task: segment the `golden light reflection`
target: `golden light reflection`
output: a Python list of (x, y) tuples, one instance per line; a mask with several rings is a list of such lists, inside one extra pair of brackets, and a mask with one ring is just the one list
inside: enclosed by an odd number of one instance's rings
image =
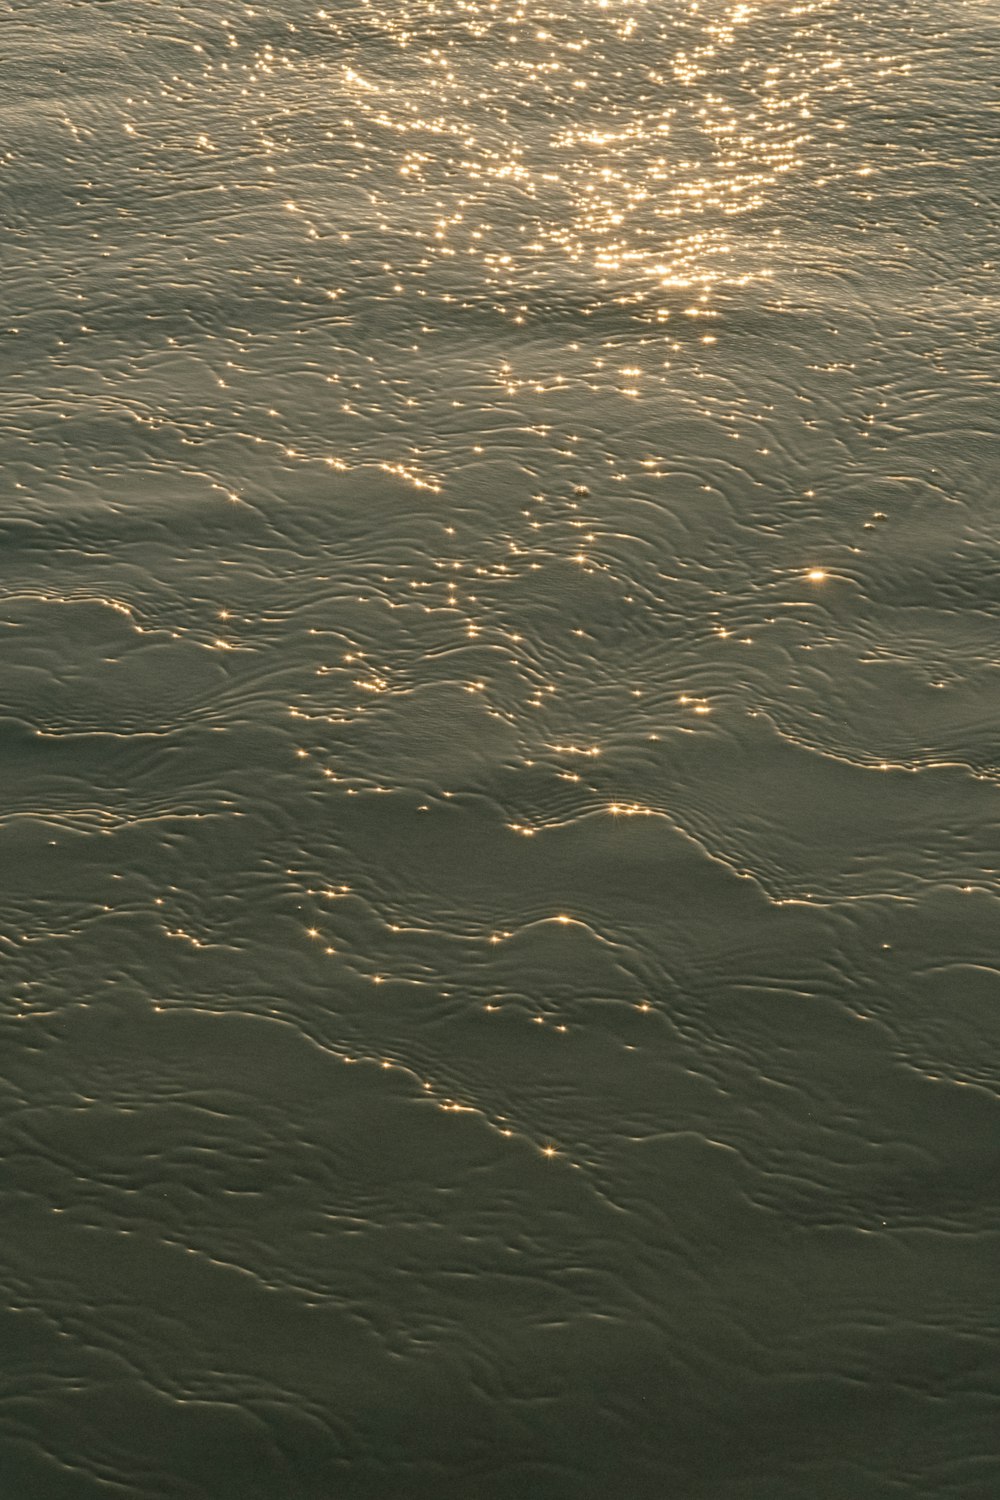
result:
[[(391, 11), (366, 17), (398, 61), (381, 67), (377, 50), (334, 67), (346, 107), (336, 127), (324, 133), (362, 150), (371, 139), (396, 136), (398, 205), (379, 204), (377, 214), (384, 229), (394, 211), (435, 258), (474, 257), (498, 291), (510, 293), (523, 284), (522, 273), (544, 252), (609, 278), (626, 274), (632, 283), (623, 300), (688, 287), (712, 294), (721, 281), (765, 274), (764, 266), (736, 266), (746, 246), (730, 241), (725, 220), (760, 209), (783, 177), (805, 165), (820, 96), (853, 87), (849, 69), (834, 44), (803, 46), (803, 32), (775, 33), (767, 6), (691, 7), (668, 17), (652, 7), (604, 0), (571, 11), (534, 16), (505, 0), (460, 0), (457, 25), (476, 47), (426, 33), (418, 13)], [(297, 51), (267, 42), (238, 68), (268, 101), (278, 78), (308, 66)], [(514, 130), (509, 112), (541, 103), (553, 123), (546, 134)], [(279, 161), (288, 151), (284, 130), (255, 119), (261, 152)], [(495, 205), (514, 190), (530, 210), (517, 235)], [(607, 82), (627, 74), (636, 81), (632, 107), (623, 111)], [(299, 187), (282, 201), (301, 219), (314, 212)], [(531, 306), (517, 303), (499, 309), (515, 327), (531, 321)], [(318, 10), (314, 22), (346, 41), (338, 13)], [(396, 266), (391, 283), (397, 295), (405, 293), (403, 268)], [(817, 7), (803, 4), (792, 11), (805, 20)], [(329, 64), (321, 58), (310, 65), (322, 73)]]
[[(553, 491), (540, 454), (569, 459), (593, 452), (587, 393), (613, 391), (619, 408), (655, 392), (668, 351), (699, 380), (716, 369), (706, 349), (727, 326), (717, 307), (719, 290), (768, 277), (780, 231), (765, 229), (777, 184), (806, 165), (820, 93), (852, 86), (842, 59), (792, 36), (785, 11), (778, 28), (768, 22), (768, 6), (694, 1), (666, 15), (639, 0), (594, 0), (564, 14), (530, 11), (511, 0), (460, 0), (446, 27), (439, 6), (403, 0), (402, 7), (365, 10), (365, 26), (389, 45), (363, 47), (364, 74), (331, 48), (326, 94), (340, 87), (315, 174), (344, 171), (365, 201), (363, 226), (336, 227), (307, 173), (296, 172), (294, 99), (279, 92), (291, 73), (312, 84), (327, 61), (274, 41), (232, 59), (259, 99), (257, 186), (266, 192), (282, 231), (304, 247), (288, 283), (314, 296), (332, 330), (356, 317), (355, 285), (345, 271), (306, 269), (319, 237), (345, 256), (364, 256), (381, 233), (381, 295), (415, 373), (396, 382), (393, 370), (351, 368), (348, 345), (320, 354), (314, 374), (337, 428), (295, 429), (288, 412), (257, 410), (265, 441), (292, 464), (312, 463), (322, 481), (361, 462), (419, 490), (412, 506), (449, 516), (448, 452), (495, 458), (497, 434), (479, 425), (479, 397), (453, 401), (440, 422), (427, 421), (430, 402), (468, 394), (442, 379), (435, 341), (461, 309), (483, 319), (483, 350), (489, 349), (490, 396), (520, 443), (538, 440), (540, 458), (530, 482)], [(384, 578), (369, 592), (390, 610), (392, 585), (431, 593), (406, 596), (408, 609), (447, 616), (448, 645), (473, 655), (455, 675), (470, 696), (503, 689), (479, 655), (499, 642), (519, 668), (531, 711), (564, 705), (558, 731), (581, 741), (548, 746), (557, 756), (596, 758), (603, 753), (587, 736), (609, 732), (606, 759), (627, 766), (616, 728), (577, 714), (569, 673), (540, 667), (546, 642), (499, 629), (491, 588), (500, 580), (524, 580), (556, 556), (573, 588), (585, 593), (622, 576), (600, 572), (624, 545), (598, 525), (610, 483), (626, 484), (632, 473), (594, 473), (581, 462), (569, 481), (584, 473), (594, 485), (572, 487), (583, 516), (545, 547), (564, 495), (540, 494), (518, 540), (504, 538), (508, 563), (496, 564), (485, 548), (460, 562), (430, 557), (426, 570), (449, 568), (459, 580)], [(556, 373), (524, 351), (544, 341), (547, 275), (564, 287), (566, 326), (592, 333)], [(331, 794), (368, 795), (318, 760), (331, 753), (319, 727), (352, 719), (288, 710), (310, 723), (313, 750), (298, 749), (303, 771)], [(662, 815), (636, 801), (605, 802), (609, 789), (589, 765), (590, 794), (555, 785), (567, 806), (617, 818)], [(405, 651), (381, 672), (355, 651), (351, 699), (412, 686)], [(508, 829), (527, 839), (557, 824), (554, 813), (515, 803)], [(697, 733), (688, 715), (724, 717), (716, 700), (685, 694), (669, 732)], [(566, 623), (554, 631), (590, 645), (560, 644), (582, 662), (600, 637)], [(617, 338), (624, 318), (641, 317), (653, 347)], [(564, 432), (567, 417), (551, 417), (560, 400), (575, 402), (581, 434)], [(671, 479), (672, 456), (643, 459), (650, 479)], [(381, 196), (371, 163), (381, 152), (394, 186)], [(345, 36), (343, 14), (319, 10), (315, 19)], [(472, 941), (497, 947), (513, 934), (487, 929)], [(475, 619), (467, 583), (488, 577)], [(235, 401), (239, 376), (228, 371), (216, 385)], [(580, 773), (546, 765), (537, 761), (563, 783), (580, 783)], [(624, 797), (640, 787), (625, 770), (613, 790)], [(529, 1018), (540, 1028), (566, 1034), (566, 1026), (539, 1015)], [(190, 134), (207, 167), (214, 141)], [(555, 1145), (537, 1146), (537, 1129), (520, 1140), (552, 1159)], [(374, 719), (392, 709), (392, 699), (364, 704)], [(797, 577), (822, 584), (826, 570), (800, 567)], [(402, 981), (393, 938), (390, 995)], [(434, 270), (447, 275), (453, 295), (434, 290)], [(615, 704), (642, 690), (616, 681)], [(822, 6), (793, 7), (796, 27)], [(323, 688), (336, 684), (339, 667), (322, 667)], [(562, 911), (546, 920), (567, 927), (578, 920)], [(335, 955), (318, 927), (305, 934)], [(439, 1107), (457, 1112), (474, 1108), (447, 1098)], [(539, 753), (533, 730), (521, 754)], [(489, 699), (462, 701), (486, 714)], [(332, 902), (347, 886), (320, 893)], [(463, 33), (487, 45), (462, 46)], [(216, 639), (217, 650), (244, 649)], [(444, 492), (440, 511), (427, 500)]]

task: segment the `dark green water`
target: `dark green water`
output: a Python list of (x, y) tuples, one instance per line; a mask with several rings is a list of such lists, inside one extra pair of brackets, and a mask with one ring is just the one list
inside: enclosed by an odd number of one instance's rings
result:
[(0, 5), (4, 492), (0, 537), (0, 951), (3, 961), (0, 1493), (11, 1500), (983, 1500), (1000, 1495), (997, 1263), (1000, 1234), (1000, 513), (997, 508), (998, 10), (992, 0), (526, 4), (409, 0), (329, 5), (9, 0)]

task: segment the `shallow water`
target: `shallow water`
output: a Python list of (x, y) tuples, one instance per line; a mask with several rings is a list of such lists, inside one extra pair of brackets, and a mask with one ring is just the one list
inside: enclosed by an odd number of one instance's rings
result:
[(11, 1498), (223, 1500), (859, 1500), (994, 1496), (1000, 1489), (996, 1290), (1000, 1074), (997, 403), (997, 8), (988, 0), (768, 3), (357, 3), (332, 6), (9, 0), (3, 5), (4, 417), (0, 698), (5, 1224), (0, 1475)]

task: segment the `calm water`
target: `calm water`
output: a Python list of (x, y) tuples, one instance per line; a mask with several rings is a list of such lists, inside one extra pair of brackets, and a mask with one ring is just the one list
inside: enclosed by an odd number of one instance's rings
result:
[(994, 0), (689, 0), (356, 0), (245, 6), (226, 0), (4, 0), (2, 100), (4, 493), (0, 641), (4, 1216), (0, 1479), (10, 1500), (986, 1500), (1000, 1493), (1000, 1385), (995, 1280), (1000, 1234), (1000, 516), (997, 509), (998, 11)]

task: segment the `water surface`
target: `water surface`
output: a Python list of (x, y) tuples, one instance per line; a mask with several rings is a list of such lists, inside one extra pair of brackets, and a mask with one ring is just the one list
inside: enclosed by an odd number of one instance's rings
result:
[(987, 0), (884, 3), (382, 0), (329, 6), (5, 0), (2, 159), (5, 312), (0, 322), (5, 463), (0, 682), (5, 1218), (0, 1469), (6, 1494), (35, 1500), (854, 1500), (986, 1500), (1000, 1491), (996, 1293), (1000, 1072), (997, 405), (997, 8)]

